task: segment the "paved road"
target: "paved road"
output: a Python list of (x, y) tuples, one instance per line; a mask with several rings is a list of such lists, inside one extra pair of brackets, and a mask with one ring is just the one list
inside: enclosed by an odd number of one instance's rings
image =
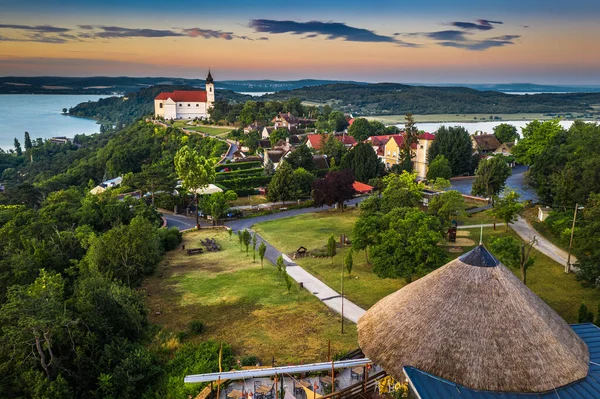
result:
[[(526, 184), (525, 179), (525, 173), (527, 170), (527, 166), (519, 165), (512, 169), (512, 175), (507, 179), (506, 186), (507, 188), (516, 190), (521, 196), (521, 200), (528, 200), (537, 201), (537, 196), (533, 188)], [(472, 178), (455, 180), (451, 180), (452, 185), (451, 189), (456, 190), (464, 194), (470, 195), (474, 177)]]

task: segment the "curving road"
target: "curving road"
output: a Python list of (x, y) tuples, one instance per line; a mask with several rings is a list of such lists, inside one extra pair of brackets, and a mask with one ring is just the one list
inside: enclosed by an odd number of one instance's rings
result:
[[(537, 196), (534, 189), (529, 186), (525, 180), (526, 173), (528, 169), (526, 165), (519, 165), (512, 169), (512, 175), (506, 180), (506, 187), (514, 190), (521, 195), (521, 200), (526, 201), (526, 200), (537, 201)], [(452, 185), (450, 189), (456, 190), (464, 194), (471, 195), (472, 185), (476, 177), (472, 177), (470, 178), (463, 178), (456, 180), (451, 180)]]

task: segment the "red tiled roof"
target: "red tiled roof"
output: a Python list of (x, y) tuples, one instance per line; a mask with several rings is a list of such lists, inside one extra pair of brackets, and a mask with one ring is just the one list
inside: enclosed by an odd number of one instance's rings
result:
[(421, 140), (435, 140), (435, 135), (427, 132), (418, 136), (418, 139)]
[(172, 92), (161, 92), (154, 100), (166, 100), (170, 98), (176, 102), (207, 102), (207, 95), (206, 91), (201, 90), (187, 91), (176, 90)]
[(472, 136), (476, 144), (480, 150), (485, 151), (493, 151), (502, 145), (497, 138), (492, 134), (485, 134), (483, 135), (476, 135)]
[(394, 135), (390, 138), (393, 139), (395, 141), (398, 147), (402, 147), (404, 138), (402, 135)]
[(363, 194), (370, 193), (373, 189), (375, 187), (356, 181), (353, 183), (353, 187), (356, 192)]
[(310, 134), (306, 136), (309, 143), (310, 142), (311, 147), (315, 149), (315, 150), (319, 150), (321, 149), (321, 145), (322, 135), (318, 134)]
[(342, 135), (344, 136), (337, 136), (335, 137), (345, 145), (351, 145), (353, 146), (357, 144), (357, 143), (354, 137), (352, 136), (346, 135)]
[(348, 126), (352, 126), (353, 122), (354, 124), (355, 119), (353, 118), (352, 118), (348, 120)]

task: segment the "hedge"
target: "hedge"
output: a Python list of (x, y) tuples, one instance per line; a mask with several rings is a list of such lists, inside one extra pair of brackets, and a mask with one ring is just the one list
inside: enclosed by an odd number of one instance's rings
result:
[(245, 177), (225, 180), (219, 181), (220, 184), (234, 190), (245, 188), (254, 188), (260, 186), (267, 185), (271, 180), (272, 176), (248, 176), (250, 177)]
[(251, 169), (238, 170), (229, 172), (220, 172), (216, 174), (216, 181), (228, 180), (239, 177), (258, 176), (263, 174), (263, 168), (253, 168)]
[(238, 170), (249, 169), (253, 168), (262, 167), (262, 162), (260, 161), (253, 161), (249, 162), (230, 163), (226, 164), (220, 164), (216, 166), (215, 167), (216, 172), (219, 172), (226, 168), (228, 168), (233, 171), (234, 170)]

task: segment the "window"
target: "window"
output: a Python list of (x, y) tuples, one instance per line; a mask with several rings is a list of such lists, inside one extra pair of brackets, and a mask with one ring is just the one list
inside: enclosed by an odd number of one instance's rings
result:
[(209, 90), (209, 92), (212, 92), (212, 87), (210, 87)]
[(389, 152), (388, 150), (387, 155), (390, 156), (390, 151)]
[(160, 103), (159, 105), (159, 109), (160, 107), (162, 110), (163, 106), (163, 103)]
[(200, 104), (196, 103), (196, 107), (199, 107), (199, 105)]
[(190, 106), (189, 102), (187, 106), (190, 107), (191, 105)]
[(179, 104), (179, 107), (183, 106), (181, 105), (183, 104)]

